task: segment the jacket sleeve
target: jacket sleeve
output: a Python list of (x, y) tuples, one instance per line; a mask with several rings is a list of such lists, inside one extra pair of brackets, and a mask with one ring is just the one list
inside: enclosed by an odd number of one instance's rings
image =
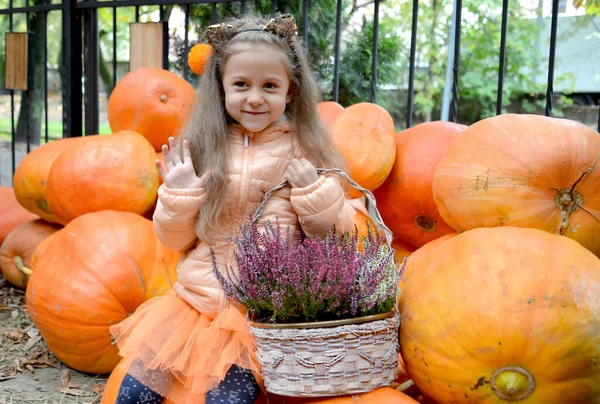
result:
[(205, 196), (205, 188), (193, 189), (173, 189), (167, 188), (163, 183), (158, 190), (158, 199), (156, 208), (153, 217), (153, 222), (158, 238), (170, 249), (176, 251), (181, 251), (190, 245), (197, 237), (195, 228), (199, 211), (204, 202)]
[(334, 224), (338, 232), (347, 232), (353, 230), (356, 211), (347, 199), (339, 182), (335, 177), (320, 176), (318, 180), (309, 186), (302, 188), (293, 188), (291, 192), (291, 202), (294, 209), (298, 215), (298, 220), (304, 231), (308, 235), (324, 235)]

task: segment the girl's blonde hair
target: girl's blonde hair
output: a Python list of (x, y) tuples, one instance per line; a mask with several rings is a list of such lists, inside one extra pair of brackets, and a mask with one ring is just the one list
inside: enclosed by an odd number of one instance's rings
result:
[[(226, 164), (228, 149), (228, 126), (234, 122), (227, 112), (225, 106), (222, 79), (223, 68), (231, 55), (250, 46), (269, 46), (282, 51), (285, 55), (286, 66), (293, 90), (293, 100), (287, 104), (285, 114), (295, 130), (298, 142), (306, 155), (310, 157), (319, 167), (332, 168), (345, 168), (344, 158), (337, 149), (318, 115), (316, 106), (320, 98), (317, 86), (304, 49), (296, 38), (294, 46), (289, 46), (289, 39), (263, 31), (241, 32), (220, 46), (216, 46), (203, 74), (196, 95), (196, 102), (190, 120), (179, 137), (179, 142), (187, 139), (190, 146), (193, 163), (198, 175), (210, 171), (206, 187), (206, 201), (199, 214), (196, 230), (200, 239), (207, 239), (207, 235), (218, 226), (227, 182)], [(245, 17), (227, 23), (242, 31), (265, 27), (265, 22), (260, 18)]]

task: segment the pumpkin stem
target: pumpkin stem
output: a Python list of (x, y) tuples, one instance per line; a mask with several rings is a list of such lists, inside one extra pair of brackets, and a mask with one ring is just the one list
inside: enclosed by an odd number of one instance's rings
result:
[(533, 376), (524, 368), (517, 366), (508, 366), (498, 369), (493, 373), (490, 384), (493, 391), (499, 398), (509, 401), (519, 401), (528, 398), (533, 392), (536, 386)]
[(420, 230), (427, 233), (430, 233), (435, 231), (437, 227), (437, 224), (435, 220), (430, 217), (426, 215), (419, 215), (414, 217), (413, 221), (416, 227)]
[(159, 98), (161, 102), (166, 103), (168, 99), (167, 95), (165, 94), (161, 94)]
[(408, 380), (401, 384), (397, 387), (396, 388), (397, 391), (404, 393), (408, 390), (415, 385), (413, 380), (411, 379)]
[(583, 198), (580, 193), (573, 188), (566, 188), (558, 190), (554, 200), (557, 207), (561, 212), (561, 221), (557, 230), (556, 231), (557, 234), (562, 235), (569, 225), (569, 217), (571, 213), (579, 210), (583, 203)]
[(32, 273), (32, 270), (25, 266), (23, 259), (19, 256), (14, 256), (13, 260), (17, 269), (21, 272), (22, 277), (22, 281), (25, 285), (26, 284), (29, 278)]
[(575, 189), (585, 178), (588, 175), (596, 169), (600, 160), (600, 155), (598, 155), (595, 160), (592, 166), (585, 171), (573, 184), (570, 188), (565, 188), (561, 190), (552, 188), (552, 190), (558, 191), (555, 197), (555, 204), (561, 211), (561, 222), (556, 232), (560, 235), (562, 235), (569, 225), (569, 214), (580, 209), (589, 214), (598, 221), (600, 220), (587, 210), (583, 208), (583, 198), (579, 192)]

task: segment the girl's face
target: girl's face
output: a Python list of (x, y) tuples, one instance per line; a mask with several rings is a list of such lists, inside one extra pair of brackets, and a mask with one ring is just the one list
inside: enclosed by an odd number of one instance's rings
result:
[(230, 116), (250, 132), (257, 132), (266, 128), (281, 117), (284, 113), (287, 105), (292, 99), (292, 90), (290, 86), (290, 79), (284, 62), (285, 54), (271, 46), (260, 46), (243, 48), (229, 57), (223, 69), (223, 83), (226, 109)]

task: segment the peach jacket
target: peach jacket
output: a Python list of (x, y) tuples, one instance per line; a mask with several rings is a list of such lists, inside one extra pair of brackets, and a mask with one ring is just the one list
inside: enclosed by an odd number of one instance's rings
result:
[[(229, 157), (227, 164), (228, 182), (219, 230), (210, 235), (209, 239), (199, 241), (196, 247), (182, 257), (178, 265), (178, 279), (173, 288), (178, 295), (204, 315), (213, 318), (230, 303), (213, 272), (210, 250), (212, 245), (219, 268), (235, 265), (233, 243), (224, 239), (238, 230), (238, 225), (255, 212), (267, 191), (281, 182), (291, 160), (295, 158), (305, 157), (297, 144), (291, 124), (278, 122), (260, 132), (250, 133), (237, 124), (230, 128)], [(355, 211), (353, 205), (346, 198), (338, 179), (333, 176), (321, 176), (316, 182), (304, 188), (294, 188), (286, 187), (273, 194), (266, 204), (260, 222), (278, 218), (280, 224), (295, 232), (299, 222), (306, 234), (323, 234), (333, 224), (340, 232), (353, 230)], [(205, 200), (205, 189), (169, 189), (163, 183), (158, 191), (158, 201), (153, 220), (158, 237), (166, 246), (175, 251), (183, 250), (197, 239), (196, 226), (198, 214)]]

